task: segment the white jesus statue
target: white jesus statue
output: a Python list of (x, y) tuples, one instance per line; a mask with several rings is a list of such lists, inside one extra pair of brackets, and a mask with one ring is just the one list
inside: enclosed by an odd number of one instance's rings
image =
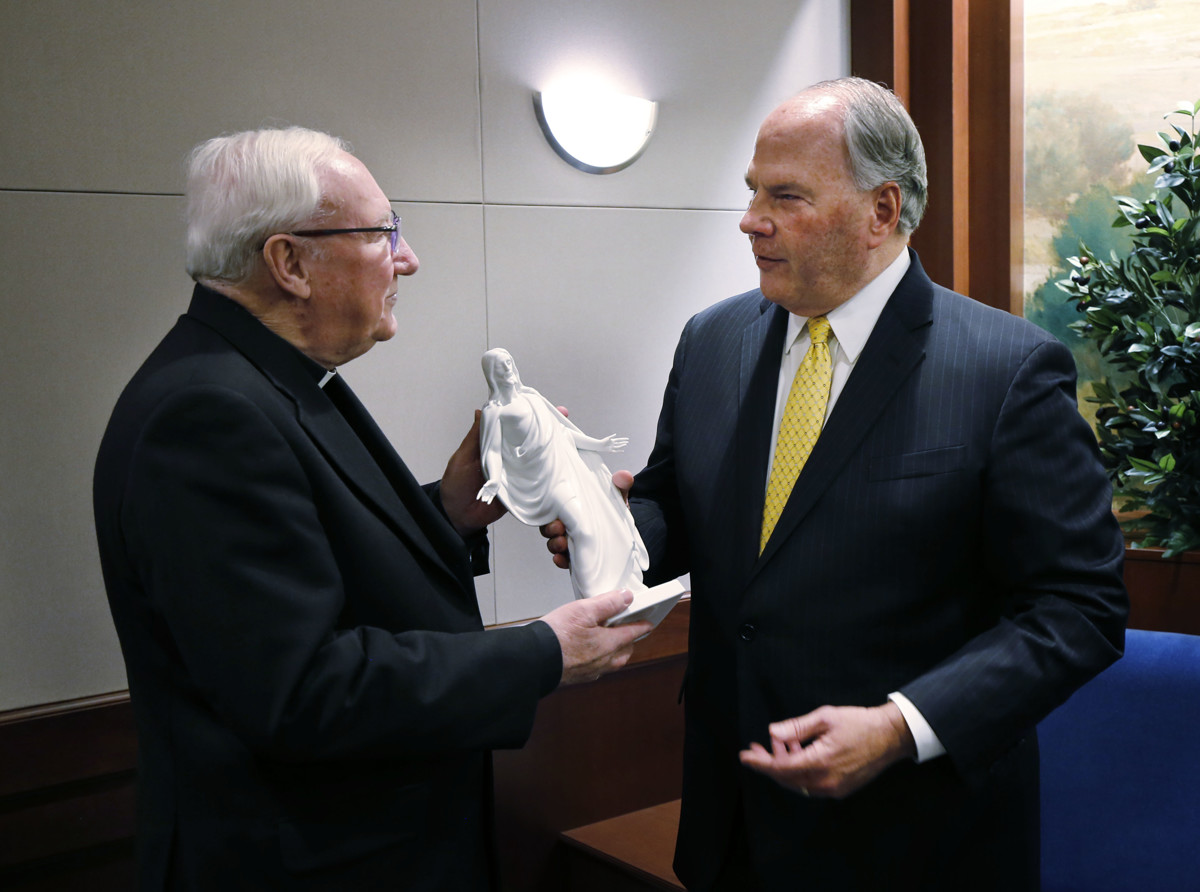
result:
[(483, 355), (482, 364), (490, 396), (482, 410), (481, 453), (486, 482), (477, 497), (488, 504), (496, 496), (520, 522), (537, 526), (559, 519), (566, 528), (570, 559), (570, 575), (576, 597), (590, 597), (626, 588), (636, 595), (647, 590), (641, 577), (648, 564), (647, 551), (622, 495), (599, 454), (621, 452), (629, 440), (614, 435), (599, 439), (586, 435), (537, 391), (522, 384), (514, 362), (507, 350), (493, 349)]

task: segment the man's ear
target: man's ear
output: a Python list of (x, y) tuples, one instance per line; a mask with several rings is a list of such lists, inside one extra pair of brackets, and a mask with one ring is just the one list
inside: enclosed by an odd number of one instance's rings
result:
[(869, 230), (872, 244), (882, 244), (894, 233), (899, 225), (902, 200), (901, 190), (897, 183), (889, 181), (875, 190)]
[(287, 234), (281, 233), (270, 236), (263, 247), (263, 257), (268, 272), (279, 288), (285, 292), (301, 299), (306, 299), (312, 294), (306, 255), (300, 250), (293, 237)]

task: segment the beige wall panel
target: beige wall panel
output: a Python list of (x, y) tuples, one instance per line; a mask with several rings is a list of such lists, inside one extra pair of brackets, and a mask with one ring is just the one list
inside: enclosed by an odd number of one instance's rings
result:
[(0, 349), (7, 371), (0, 379), (0, 576), (0, 710), (124, 688), (124, 673), (101, 581), (91, 512), (91, 476), (98, 443), (121, 388), (177, 317), (186, 310), (192, 284), (182, 270), (182, 202), (179, 198), (0, 193), (0, 264), (5, 280), (0, 306)]
[[(595, 437), (616, 433), (632, 438), (628, 450), (605, 461), (611, 469), (640, 470), (652, 447), (663, 390), (681, 328), (694, 312), (724, 298), (757, 286), (758, 277), (746, 238), (737, 228), (741, 213), (724, 211), (488, 207), (487, 211), (489, 346), (509, 349), (525, 382), (558, 405), (565, 405), (580, 428)], [(537, 530), (506, 517), (494, 529), (498, 621), (507, 621), (539, 615), (572, 595), (566, 574), (553, 568)], [(479, 375), (480, 400), (486, 399), (486, 384)]]
[[(485, 196), (487, 202), (648, 207), (735, 208), (745, 206), (743, 175), (760, 121), (780, 101), (813, 81), (845, 74), (849, 69), (848, 0), (754, 0), (740, 3), (626, 0), (592, 0), (586, 3), (548, 4), (539, 0), (480, 0)], [(643, 156), (627, 170), (600, 176), (581, 173), (557, 157), (542, 136), (532, 109), (532, 94), (577, 69), (598, 72), (623, 92), (659, 101), (658, 126)]]
[(224, 0), (120, 0), (105, 2), (4, 2), (0, 27), (0, 188), (169, 193), (181, 192), (181, 159), (196, 142), (220, 133), (278, 123), (323, 128), (352, 142), (386, 191), (394, 199), (468, 201), (480, 199), (477, 48), (475, 0), (342, 0), (336, 3)]

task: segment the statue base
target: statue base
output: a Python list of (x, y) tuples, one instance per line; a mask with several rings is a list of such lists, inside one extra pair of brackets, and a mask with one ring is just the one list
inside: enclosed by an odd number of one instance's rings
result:
[(606, 626), (622, 625), (634, 622), (649, 621), (654, 628), (658, 625), (687, 591), (682, 582), (677, 579), (635, 593), (633, 602), (623, 611), (606, 622)]

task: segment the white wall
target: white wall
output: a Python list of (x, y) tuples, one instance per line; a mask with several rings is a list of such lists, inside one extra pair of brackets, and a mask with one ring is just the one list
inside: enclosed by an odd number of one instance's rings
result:
[[(350, 141), (394, 203), (423, 266), (416, 278), (402, 282), (399, 335), (345, 369), (349, 380), (421, 479), (434, 479), (487, 395), (478, 359), (492, 345), (510, 349), (526, 382), (571, 411), (585, 432), (628, 434), (634, 442), (618, 465), (638, 470), (650, 449), (662, 389), (679, 329), (693, 311), (757, 283), (738, 221), (745, 197), (742, 176), (758, 122), (776, 103), (807, 83), (848, 71), (848, 0), (395, 0), (344, 0), (336, 4), (277, 0), (3, 1), (0, 15), (0, 358), (0, 710), (123, 689), (126, 682), (99, 575), (90, 512), (91, 468), (99, 438), (121, 386), (186, 305), (191, 288), (182, 263), (182, 158), (193, 144), (215, 134), (272, 123), (294, 123), (328, 130)], [(532, 112), (531, 94), (571, 65), (592, 65), (628, 91), (660, 101), (658, 128), (644, 156), (628, 170), (602, 178), (583, 174), (563, 163), (542, 139)], [(502, 622), (537, 615), (571, 596), (567, 576), (551, 567), (537, 532), (506, 518), (493, 529), (495, 573), (478, 581), (485, 622)]]

